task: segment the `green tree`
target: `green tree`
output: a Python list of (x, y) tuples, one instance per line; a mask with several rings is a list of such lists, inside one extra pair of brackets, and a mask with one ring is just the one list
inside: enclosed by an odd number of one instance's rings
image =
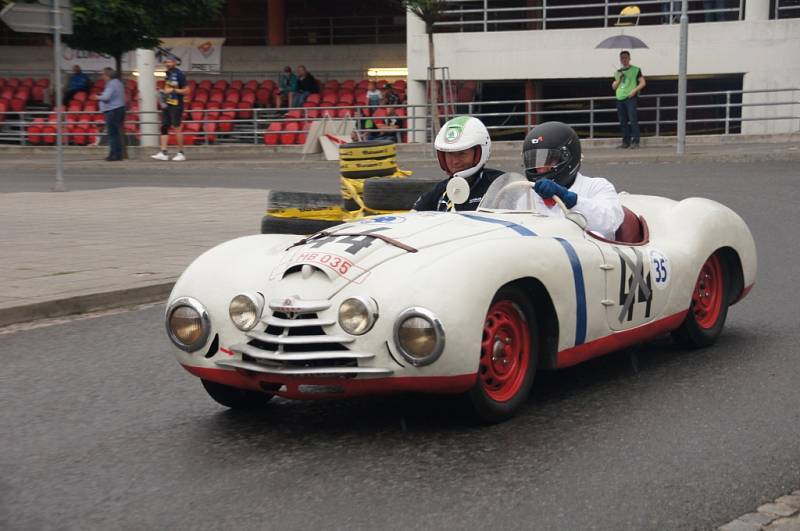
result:
[(70, 47), (114, 56), (117, 71), (121, 70), (121, 61), (123, 53), (140, 48), (151, 49), (159, 44), (159, 37), (168, 36), (178, 27), (214, 20), (219, 14), (226, 0), (72, 0), (73, 18), (73, 35), (65, 36), (65, 41)]
[(434, 24), (442, 18), (443, 12), (447, 8), (447, 4), (446, 0), (404, 0), (403, 4), (406, 9), (425, 23), (426, 31), (428, 37), (429, 67), (431, 74), (432, 83), (430, 88), (431, 108), (431, 114), (434, 126), (434, 136), (440, 128), (440, 121), (438, 109), (438, 90), (436, 78), (434, 41), (433, 36)]

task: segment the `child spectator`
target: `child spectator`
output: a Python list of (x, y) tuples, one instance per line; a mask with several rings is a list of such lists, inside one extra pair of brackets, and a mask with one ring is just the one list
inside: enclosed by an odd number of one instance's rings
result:
[(366, 93), (367, 101), (367, 105), (370, 107), (376, 107), (380, 105), (383, 95), (381, 91), (377, 87), (376, 82), (370, 81), (368, 84), (368, 89)]

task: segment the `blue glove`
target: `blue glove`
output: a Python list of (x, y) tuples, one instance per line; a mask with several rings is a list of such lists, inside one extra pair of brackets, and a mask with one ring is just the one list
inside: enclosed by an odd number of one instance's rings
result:
[(578, 198), (577, 194), (568, 190), (568, 189), (549, 179), (540, 179), (535, 182), (534, 187), (535, 192), (545, 199), (553, 197), (554, 195), (560, 197), (567, 208), (571, 209), (576, 205)]

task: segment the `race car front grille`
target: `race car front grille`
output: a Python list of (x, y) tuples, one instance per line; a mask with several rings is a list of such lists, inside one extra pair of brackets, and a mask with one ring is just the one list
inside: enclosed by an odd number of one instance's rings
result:
[(235, 345), (231, 350), (242, 355), (240, 360), (218, 360), (217, 365), (263, 373), (323, 377), (353, 377), (360, 374), (383, 375), (392, 373), (391, 369), (359, 367), (358, 361), (374, 358), (372, 353), (352, 351), (346, 346), (355, 339), (346, 335), (327, 335), (322, 327), (333, 325), (336, 321), (319, 317), (318, 312), (330, 307), (329, 301), (300, 301), (293, 299), (294, 306), (271, 303), (272, 315), (262, 319), (265, 328), (248, 332), (249, 341), (245, 344)]

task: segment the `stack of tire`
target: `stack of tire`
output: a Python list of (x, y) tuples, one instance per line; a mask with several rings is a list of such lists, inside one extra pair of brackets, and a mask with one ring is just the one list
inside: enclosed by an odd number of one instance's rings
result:
[[(398, 172), (396, 157), (396, 144), (389, 140), (374, 140), (344, 144), (339, 147), (340, 169), (341, 176), (345, 179), (363, 180), (360, 198), (366, 208), (365, 215), (369, 215), (373, 211), (399, 211), (410, 210), (418, 197), (432, 188), (436, 183), (427, 179), (395, 178), (387, 178)], [(349, 197), (348, 191), (343, 188), (343, 200), (344, 208), (349, 211), (360, 210), (361, 206), (357, 201)]]
[(397, 173), (396, 146), (392, 141), (376, 140), (343, 144), (339, 148), (341, 178), (356, 182), (360, 191), (359, 198), (366, 208), (362, 210), (360, 205), (343, 186), (342, 195), (318, 193), (270, 191), (268, 195), (267, 213), (262, 217), (261, 234), (288, 234), (309, 235), (342, 223), (347, 219), (379, 213), (410, 210), (418, 197), (433, 188), (436, 182), (432, 180), (388, 177)]

